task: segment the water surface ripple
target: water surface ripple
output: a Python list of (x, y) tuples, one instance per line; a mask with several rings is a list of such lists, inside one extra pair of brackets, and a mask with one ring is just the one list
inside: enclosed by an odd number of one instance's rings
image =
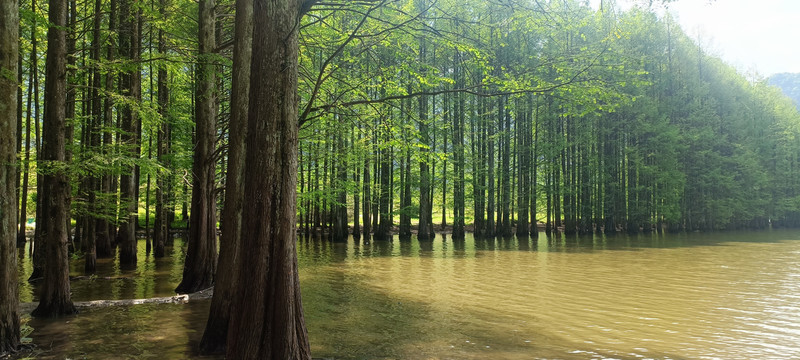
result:
[[(322, 239), (304, 238), (298, 240), (302, 293), (314, 357), (345, 359), (578, 359), (601, 358), (630, 359), (779, 359), (800, 358), (800, 231), (772, 231), (768, 232), (563, 238), (481, 240), (470, 237), (458, 243), (438, 235), (433, 242), (404, 241), (370, 242), (350, 239), (347, 243), (332, 243)], [(205, 323), (207, 303), (187, 308), (179, 306), (150, 306), (137, 310), (91, 310), (71, 321), (34, 321), (36, 343), (51, 342), (49, 354), (55, 358), (82, 355), (89, 358), (114, 358), (189, 357)], [(183, 253), (178, 242), (170, 257), (159, 261), (143, 256), (138, 270), (121, 274), (110, 259), (102, 275), (118, 279), (72, 281), (75, 299), (169, 296), (180, 278)], [(35, 288), (23, 283), (21, 298), (34, 299)], [(31, 271), (26, 259), (19, 265), (23, 273)], [(78, 259), (72, 275), (81, 275)]]

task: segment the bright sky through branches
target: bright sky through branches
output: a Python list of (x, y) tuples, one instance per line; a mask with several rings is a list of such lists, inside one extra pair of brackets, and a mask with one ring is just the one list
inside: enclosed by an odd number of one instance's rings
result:
[[(789, 72), (800, 73), (800, 15), (800, 0), (674, 0), (667, 5), (669, 10), (681, 25), (686, 33), (694, 39), (712, 55), (718, 56), (744, 73), (755, 70), (761, 75), (767, 77), (776, 73)], [(625, 8), (643, 0), (618, 0), (618, 4)], [(600, 0), (592, 0), (593, 5), (599, 4)]]

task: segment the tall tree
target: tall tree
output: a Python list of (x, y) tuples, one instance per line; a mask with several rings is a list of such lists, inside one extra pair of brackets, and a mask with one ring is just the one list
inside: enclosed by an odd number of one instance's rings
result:
[(239, 253), (238, 277), (227, 344), (227, 358), (310, 359), (310, 350), (301, 301), (296, 250), (296, 195), (298, 144), (298, 23), (303, 12), (310, 8), (314, 0), (255, 0), (252, 62), (246, 158), (249, 169), (245, 176), (244, 194), (247, 200), (242, 225), (250, 236), (243, 237)]
[[(102, 16), (102, 0), (95, 0), (93, 21), (91, 58), (93, 63), (92, 72), (92, 83), (90, 103), (91, 107), (91, 114), (88, 129), (89, 151), (96, 151), (100, 144), (100, 126), (102, 119), (102, 100), (100, 96), (101, 79), (99, 66), (101, 49), (101, 38), (100, 31)], [(96, 268), (97, 250), (96, 242), (98, 218), (97, 199), (96, 194), (101, 191), (100, 182), (94, 170), (88, 175), (88, 212), (85, 236), (86, 241), (84, 247), (85, 271), (89, 273), (94, 272)]]
[[(157, 160), (167, 168), (170, 168), (169, 155), (169, 134), (170, 130), (169, 117), (169, 91), (167, 83), (168, 77), (166, 65), (164, 63), (159, 64), (157, 76), (158, 109), (162, 122), (157, 132)], [(160, 258), (165, 256), (165, 248), (167, 240), (169, 236), (169, 220), (168, 213), (169, 209), (166, 202), (166, 190), (167, 185), (165, 176), (157, 176), (156, 181), (156, 204), (153, 239), (154, 247), (154, 257)], [(162, 26), (158, 30), (158, 53), (165, 57), (166, 51), (165, 31)], [(159, 0), (159, 11), (163, 17), (167, 18), (166, 9), (166, 0)]]
[[(39, 102), (40, 96), (38, 55), (37, 48), (38, 38), (36, 29), (37, 20), (38, 16), (34, 16), (32, 21), (31, 40), (31, 62), (32, 72), (31, 76), (33, 80), (29, 85), (33, 87), (33, 96), (34, 112), (35, 116), (34, 125), (35, 132), (34, 137), (34, 142), (36, 150), (36, 156), (37, 164), (42, 158), (42, 153), (40, 123), (40, 109)], [(28, 280), (40, 279), (43, 275), (43, 271), (45, 259), (45, 249), (43, 237), (43, 227), (38, 226), (35, 228), (33, 248), (33, 270)], [(38, 223), (43, 223), (42, 206), (43, 202), (41, 198), (37, 198), (35, 209), (35, 221)], [(42, 193), (42, 188), (43, 184), (41, 172), (37, 172), (37, 179), (36, 183), (37, 195)], [(33, 13), (36, 13), (37, 4), (36, 0), (31, 0), (31, 8)]]
[(68, 4), (66, 0), (52, 0), (49, 5), (49, 15), (48, 42), (45, 81), (45, 119), (43, 128), (42, 169), (44, 173), (41, 195), (39, 201), (43, 202), (42, 207), (46, 213), (43, 224), (37, 224), (42, 227), (45, 252), (44, 280), (41, 288), (39, 306), (31, 313), (35, 317), (51, 317), (75, 313), (76, 309), (72, 303), (70, 290), (67, 222), (69, 218), (69, 205), (70, 189), (67, 171), (65, 143), (66, 119), (66, 29)]
[[(31, 144), (31, 108), (33, 96), (33, 90), (38, 84), (34, 77), (38, 75), (38, 64), (36, 60), (36, 21), (34, 17), (31, 33), (31, 41), (30, 68), (28, 72), (29, 77), (27, 94), (24, 159), (21, 165), (22, 178), (20, 207), (19, 218), (19, 228), (17, 236), (17, 246), (24, 246), (26, 239), (27, 207), (28, 207), (28, 191), (30, 176)], [(36, 0), (31, 0), (31, 9), (35, 9)], [(36, 104), (37, 114), (36, 121), (38, 121), (38, 98)], [(19, 59), (23, 58), (20, 54)]]
[(19, 3), (15, 0), (0, 0), (0, 133), (4, 134), (0, 139), (0, 291), (3, 295), (0, 299), (0, 357), (16, 351), (20, 343), (20, 325), (18, 313), (17, 257), (15, 246), (17, 226), (16, 217), (16, 183), (17, 173), (15, 164), (17, 149), (16, 129), (17, 125), (17, 91), (19, 84), (14, 80), (18, 73), (19, 39)]
[[(96, 228), (96, 249), (97, 257), (104, 258), (110, 258), (113, 254), (112, 241), (115, 237), (115, 224), (108, 220), (109, 217), (107, 213), (106, 216), (97, 219)], [(104, 130), (102, 133), (102, 151), (103, 155), (110, 156), (113, 148), (112, 143), (115, 135), (112, 129), (114, 111), (113, 110), (114, 103), (111, 96), (105, 96), (103, 104), (103, 115), (102, 122)], [(114, 177), (110, 173), (105, 172), (100, 180), (100, 191), (106, 201), (111, 202), (111, 206), (105, 205), (112, 209), (116, 212), (116, 185), (112, 186)], [(117, 31), (117, 0), (110, 0), (109, 22), (108, 28), (111, 33)], [(114, 72), (109, 72), (105, 74), (103, 89), (104, 93), (110, 93), (114, 92), (115, 76)], [(116, 46), (114, 37), (110, 37), (106, 40), (107, 44), (106, 53), (106, 60), (110, 62), (116, 57)]]
[(189, 293), (204, 289), (213, 285), (216, 262), (216, 212), (215, 189), (215, 171), (216, 109), (215, 88), (216, 82), (214, 58), (213, 54), (215, 46), (215, 0), (201, 0), (199, 7), (199, 29), (198, 33), (199, 51), (196, 88), (195, 117), (196, 143), (194, 147), (194, 161), (192, 169), (192, 195), (187, 252), (182, 280), (175, 291), (180, 293)]
[(120, 76), (120, 87), (123, 94), (128, 98), (122, 109), (121, 122), (122, 140), (124, 148), (124, 152), (129, 158), (130, 165), (126, 165), (120, 178), (121, 223), (119, 227), (120, 265), (126, 268), (136, 267), (137, 259), (137, 242), (135, 234), (138, 215), (138, 201), (137, 197), (138, 181), (136, 174), (136, 167), (131, 161), (138, 159), (139, 125), (138, 107), (141, 96), (141, 73), (139, 69), (140, 47), (139, 29), (138, 29), (140, 13), (133, 0), (121, 0), (120, 5), (119, 47), (121, 55), (126, 62), (126, 68)]
[(232, 88), (229, 149), (225, 201), (222, 212), (220, 248), (215, 288), (208, 320), (200, 344), (200, 352), (206, 354), (224, 352), (231, 315), (231, 310), (237, 283), (238, 257), (241, 241), (244, 197), (244, 175), (248, 118), (251, 57), (253, 45), (253, 0), (236, 0), (235, 7), (236, 16), (235, 20)]

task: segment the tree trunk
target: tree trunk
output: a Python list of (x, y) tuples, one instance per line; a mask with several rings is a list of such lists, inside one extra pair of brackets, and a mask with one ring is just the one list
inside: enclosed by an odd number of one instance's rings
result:
[(41, 195), (39, 201), (43, 201), (43, 208), (46, 212), (45, 223), (36, 226), (42, 226), (45, 254), (44, 280), (41, 289), (39, 306), (31, 314), (38, 317), (52, 317), (76, 313), (70, 295), (68, 241), (67, 224), (69, 211), (68, 207), (70, 193), (69, 180), (66, 173), (65, 152), (66, 108), (66, 34), (67, 0), (52, 0), (49, 5), (48, 47), (47, 52), (45, 86), (45, 120), (43, 128), (43, 144), (42, 155), (44, 175)]
[[(31, 64), (32, 68), (29, 71), (29, 83), (27, 95), (25, 136), (25, 146), (24, 161), (21, 163), (23, 176), (21, 188), (21, 195), (19, 217), (19, 229), (17, 235), (17, 246), (20, 247), (24, 246), (26, 239), (27, 208), (28, 206), (28, 191), (30, 174), (31, 142), (31, 107), (33, 95), (34, 74), (38, 71)], [(32, 45), (35, 44), (35, 32), (32, 31)], [(33, 65), (35, 56), (32, 50), (31, 57), (31, 62)]]
[[(157, 148), (156, 155), (158, 162), (168, 169), (170, 168), (170, 164), (167, 158), (169, 151), (169, 134), (170, 128), (168, 116), (169, 98), (169, 91), (167, 85), (167, 69), (162, 63), (158, 68), (157, 77), (158, 107), (162, 122), (159, 128), (157, 136)], [(168, 207), (166, 201), (165, 191), (167, 186), (164, 176), (158, 175), (156, 178), (156, 204), (153, 239), (154, 249), (154, 257), (161, 258), (165, 256), (165, 248), (167, 240), (169, 236), (169, 226)], [(158, 32), (158, 52), (163, 56), (166, 52), (165, 34), (163, 28), (160, 28)], [(163, 18), (166, 18), (166, 0), (159, 0), (159, 10)]]
[[(360, 239), (361, 235), (360, 220), (359, 208), (360, 202), (360, 163), (358, 156), (355, 156), (354, 166), (352, 167), (353, 173), (354, 188), (353, 195), (353, 209), (354, 207), (353, 215), (354, 225), (351, 233), (356, 240)], [(355, 142), (355, 129), (351, 129), (351, 139)], [(351, 151), (355, 151), (355, 144), (351, 141), (350, 147)], [(358, 132), (358, 141), (360, 144), (361, 136), (360, 129)]]
[(253, 4), (252, 0), (237, 0), (236, 5), (234, 59), (229, 142), (228, 169), (226, 176), (226, 190), (224, 207), (222, 211), (220, 248), (215, 287), (208, 319), (199, 347), (202, 354), (224, 353), (231, 315), (232, 300), (234, 299), (238, 274), (238, 255), (241, 242), (244, 196), (244, 161), (246, 157), (246, 149), (251, 59), (252, 50)]
[[(453, 133), (454, 171), (453, 197), (454, 203), (454, 218), (452, 236), (454, 240), (463, 240), (465, 236), (465, 182), (464, 178), (465, 166), (464, 131), (465, 95), (459, 92), (456, 96), (456, 100), (453, 105), (454, 112), (453, 119)], [(465, 77), (463, 65), (462, 54), (457, 51), (454, 61), (455, 71), (454, 70), (455, 84), (456, 88), (463, 88), (465, 84)]]
[[(119, 259), (121, 268), (132, 268), (136, 266), (137, 260), (137, 240), (135, 236), (136, 224), (138, 217), (138, 200), (136, 196), (138, 185), (135, 166), (128, 165), (123, 167), (123, 173), (120, 179), (120, 195), (122, 211), (122, 217), (118, 235), (120, 251)], [(134, 70), (128, 70), (120, 76), (120, 86), (124, 95), (128, 96), (131, 101), (138, 102), (141, 95), (140, 83), (141, 77), (138, 67), (140, 45), (139, 41), (138, 20), (139, 14), (138, 10), (131, 11), (131, 0), (123, 0), (120, 5), (120, 32), (119, 37), (121, 54)], [(123, 133), (121, 138), (124, 148), (123, 152), (132, 158), (138, 158), (138, 116), (131, 105), (125, 105), (122, 112), (122, 126)]]
[(365, 156), (363, 172), (363, 217), (362, 215), (363, 228), (362, 232), (364, 236), (365, 240), (369, 240), (371, 235), (372, 223), (371, 215), (372, 211), (371, 206), (372, 202), (371, 185), (371, 180), (369, 168), (370, 168), (369, 160), (366, 158), (369, 156)]
[(517, 199), (518, 204), (517, 208), (518, 212), (516, 230), (517, 237), (527, 237), (529, 233), (528, 220), (528, 201), (530, 197), (529, 190), (529, 166), (530, 140), (531, 133), (529, 126), (531, 123), (530, 113), (531, 113), (529, 96), (517, 101), (518, 116), (515, 127), (517, 136), (516, 151), (518, 162), (518, 195)]
[(200, 27), (199, 32), (199, 59), (197, 75), (196, 124), (196, 140), (192, 173), (193, 181), (188, 243), (182, 281), (175, 290), (179, 293), (191, 293), (213, 286), (213, 279), (216, 268), (216, 203), (214, 194), (215, 186), (215, 163), (214, 159), (216, 132), (215, 126), (216, 122), (215, 79), (215, 67), (211, 57), (215, 44), (215, 0), (201, 0), (199, 8)]
[[(18, 313), (17, 256), (15, 243), (17, 226), (16, 181), (17, 177), (16, 164), (17, 142), (16, 135), (18, 102), (16, 98), (18, 86), (12, 77), (0, 76), (0, 134), (4, 134), (0, 139), (0, 293), (4, 294), (0, 298), (0, 357), (16, 351), (20, 343), (20, 326)], [(0, 0), (0, 74), (17, 74), (19, 50), (19, 5), (17, 0)]]
[(390, 232), (393, 224), (390, 205), (391, 197), (391, 171), (393, 166), (392, 162), (390, 137), (391, 125), (384, 115), (381, 120), (380, 127), (382, 145), (380, 151), (380, 184), (379, 191), (380, 195), (379, 200), (379, 225), (374, 234), (375, 240), (384, 241), (392, 240)]
[[(113, 250), (111, 244), (114, 226), (109, 221), (104, 218), (98, 218), (96, 226), (96, 247), (97, 257), (102, 258), (108, 258), (112, 256)], [(103, 104), (103, 126), (102, 151), (104, 155), (109, 155), (112, 151), (112, 140), (115, 134), (108, 129), (112, 129), (113, 110), (112, 112), (113, 101), (111, 97), (105, 97)], [(100, 180), (100, 191), (106, 200), (112, 204), (106, 206), (105, 216), (109, 216), (107, 208), (116, 209), (116, 189), (112, 190), (112, 175), (105, 173)], [(116, 29), (116, 17), (117, 13), (116, 0), (111, 0), (111, 8), (109, 18), (109, 31), (113, 33)], [(108, 44), (106, 56), (107, 61), (111, 62), (115, 58), (113, 37), (106, 40)], [(105, 76), (104, 91), (111, 92), (114, 88), (114, 75), (109, 72)]]
[(256, 0), (254, 6), (253, 57), (247, 143), (251, 145), (246, 155), (249, 170), (246, 174), (244, 192), (247, 203), (242, 228), (247, 229), (249, 236), (243, 237), (240, 252), (239, 272), (227, 344), (227, 358), (234, 359), (258, 358), (265, 359), (310, 359), (310, 350), (301, 301), (296, 248), (296, 192), (298, 145), (298, 30), (296, 25), (301, 15), (300, 8), (308, 8), (299, 1), (280, 1)]
[[(90, 146), (89, 151), (96, 151), (100, 145), (100, 124), (102, 120), (102, 103), (99, 92), (101, 85), (101, 80), (99, 67), (101, 40), (100, 29), (102, 18), (102, 0), (95, 0), (95, 12), (93, 20), (93, 38), (91, 54), (93, 62), (91, 100), (92, 112), (90, 121), (91, 125), (89, 129)], [(90, 174), (89, 195), (88, 203), (89, 213), (86, 235), (85, 252), (85, 273), (95, 272), (97, 255), (96, 247), (97, 237), (98, 211), (96, 205), (97, 201), (96, 194), (101, 191), (100, 182), (97, 174)]]
[(511, 141), (510, 112), (507, 108), (508, 104), (508, 97), (502, 97), (502, 116), (497, 119), (503, 126), (502, 138), (503, 140), (502, 151), (502, 178), (501, 197), (502, 219), (501, 232), (503, 237), (510, 237), (512, 234), (512, 230), (510, 218), (511, 208), (510, 210), (511, 200), (511, 188), (510, 173), (511, 169), (510, 158), (511, 149), (510, 145)]
[[(34, 139), (37, 163), (42, 157), (40, 123), (39, 88), (39, 82), (37, 42), (36, 31), (37, 17), (33, 17), (32, 23), (31, 42), (31, 64), (33, 73), (32, 76), (33, 97), (35, 118), (34, 124), (35, 134)], [(43, 274), (44, 260), (44, 254), (43, 227), (36, 226), (34, 237), (34, 242), (31, 247), (32, 249), (33, 269), (28, 281), (41, 278)], [(35, 211), (35, 220), (38, 224), (43, 222), (42, 206), (43, 202), (39, 197), (36, 202)], [(37, 172), (37, 195), (42, 193), (42, 177), (41, 173)], [(32, 12), (36, 13), (36, 0), (31, 0), (31, 6)]]
[(487, 195), (486, 218), (486, 223), (483, 235), (486, 237), (494, 237), (496, 234), (496, 226), (494, 218), (496, 206), (495, 205), (495, 175), (496, 171), (495, 166), (495, 121), (492, 121), (492, 115), (487, 115), (486, 131), (487, 131), (485, 139), (487, 143), (486, 147), (487, 171)]
[(345, 184), (347, 180), (347, 169), (346, 158), (343, 135), (341, 134), (341, 130), (337, 130), (336, 141), (337, 152), (339, 159), (335, 169), (337, 180), (335, 188), (336, 190), (336, 203), (332, 205), (334, 225), (333, 223), (332, 240), (335, 242), (346, 242), (348, 237), (348, 223), (347, 216), (346, 193)]
[[(428, 153), (428, 148), (431, 144), (430, 143), (428, 121), (428, 98), (425, 96), (419, 96), (419, 122), (420, 140), (422, 145), (421, 150), (419, 167), (420, 169), (420, 189), (419, 212), (418, 235), (418, 240), (428, 240), (433, 238), (434, 234), (432, 218), (431, 197), (431, 175), (429, 165), (430, 157)], [(424, 47), (421, 47), (421, 59), (425, 58)]]
[[(22, 142), (23, 96), (23, 90), (21, 85), (23, 82), (23, 59), (19, 52), (19, 42), (22, 38), (18, 38), (18, 44), (15, 52), (17, 61), (16, 68), (17, 73), (16, 106), (16, 138), (15, 151), (17, 155), (14, 160), (18, 165), (14, 177), (15, 182), (14, 193), (16, 200), (15, 208), (16, 212), (17, 220), (24, 224), (26, 219), (25, 210), (20, 207), (21, 198), (20, 197), (20, 187), (22, 179), (22, 174), (20, 165), (21, 161), (20, 152), (22, 149)], [(25, 241), (24, 227), (21, 238), (17, 232), (17, 247), (24, 247)], [(17, 34), (19, 36), (19, 29), (16, 27)], [(15, 7), (19, 7), (18, 1)], [(27, 191), (24, 195), (27, 196)]]
[(399, 234), (400, 238), (411, 239), (411, 218), (410, 213), (412, 204), (411, 203), (411, 151), (407, 148), (405, 151), (405, 157), (401, 171), (404, 175), (401, 182), (401, 196), (400, 209), (401, 215), (399, 227)]

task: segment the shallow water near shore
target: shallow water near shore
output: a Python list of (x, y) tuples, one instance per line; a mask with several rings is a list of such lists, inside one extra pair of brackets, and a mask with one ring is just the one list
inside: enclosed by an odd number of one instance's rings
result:
[[(800, 231), (775, 231), (702, 234), (576, 237), (478, 240), (468, 235), (465, 241), (455, 242), (438, 234), (433, 242), (406, 241), (376, 242), (350, 239), (345, 243), (332, 243), (322, 239), (300, 238), (297, 242), (302, 293), (313, 357), (347, 359), (537, 359), (635, 358), (684, 359), (742, 358), (781, 359), (800, 357)], [(31, 320), (37, 357), (63, 359), (190, 358), (201, 336), (210, 302), (203, 301), (182, 305), (144, 305), (87, 310), (76, 316), (53, 320)], [(139, 265), (135, 271), (119, 271), (114, 259), (98, 260), (98, 273), (93, 277), (76, 278), (71, 282), (74, 301), (169, 296), (180, 281), (184, 255), (180, 238), (165, 258), (156, 260), (144, 253), (144, 240), (140, 241)], [(36, 301), (35, 288), (23, 280), (20, 287), (22, 302)], [(20, 262), (20, 279), (26, 280), (31, 271), (27, 250)], [(82, 276), (83, 259), (72, 260), (72, 276)]]

